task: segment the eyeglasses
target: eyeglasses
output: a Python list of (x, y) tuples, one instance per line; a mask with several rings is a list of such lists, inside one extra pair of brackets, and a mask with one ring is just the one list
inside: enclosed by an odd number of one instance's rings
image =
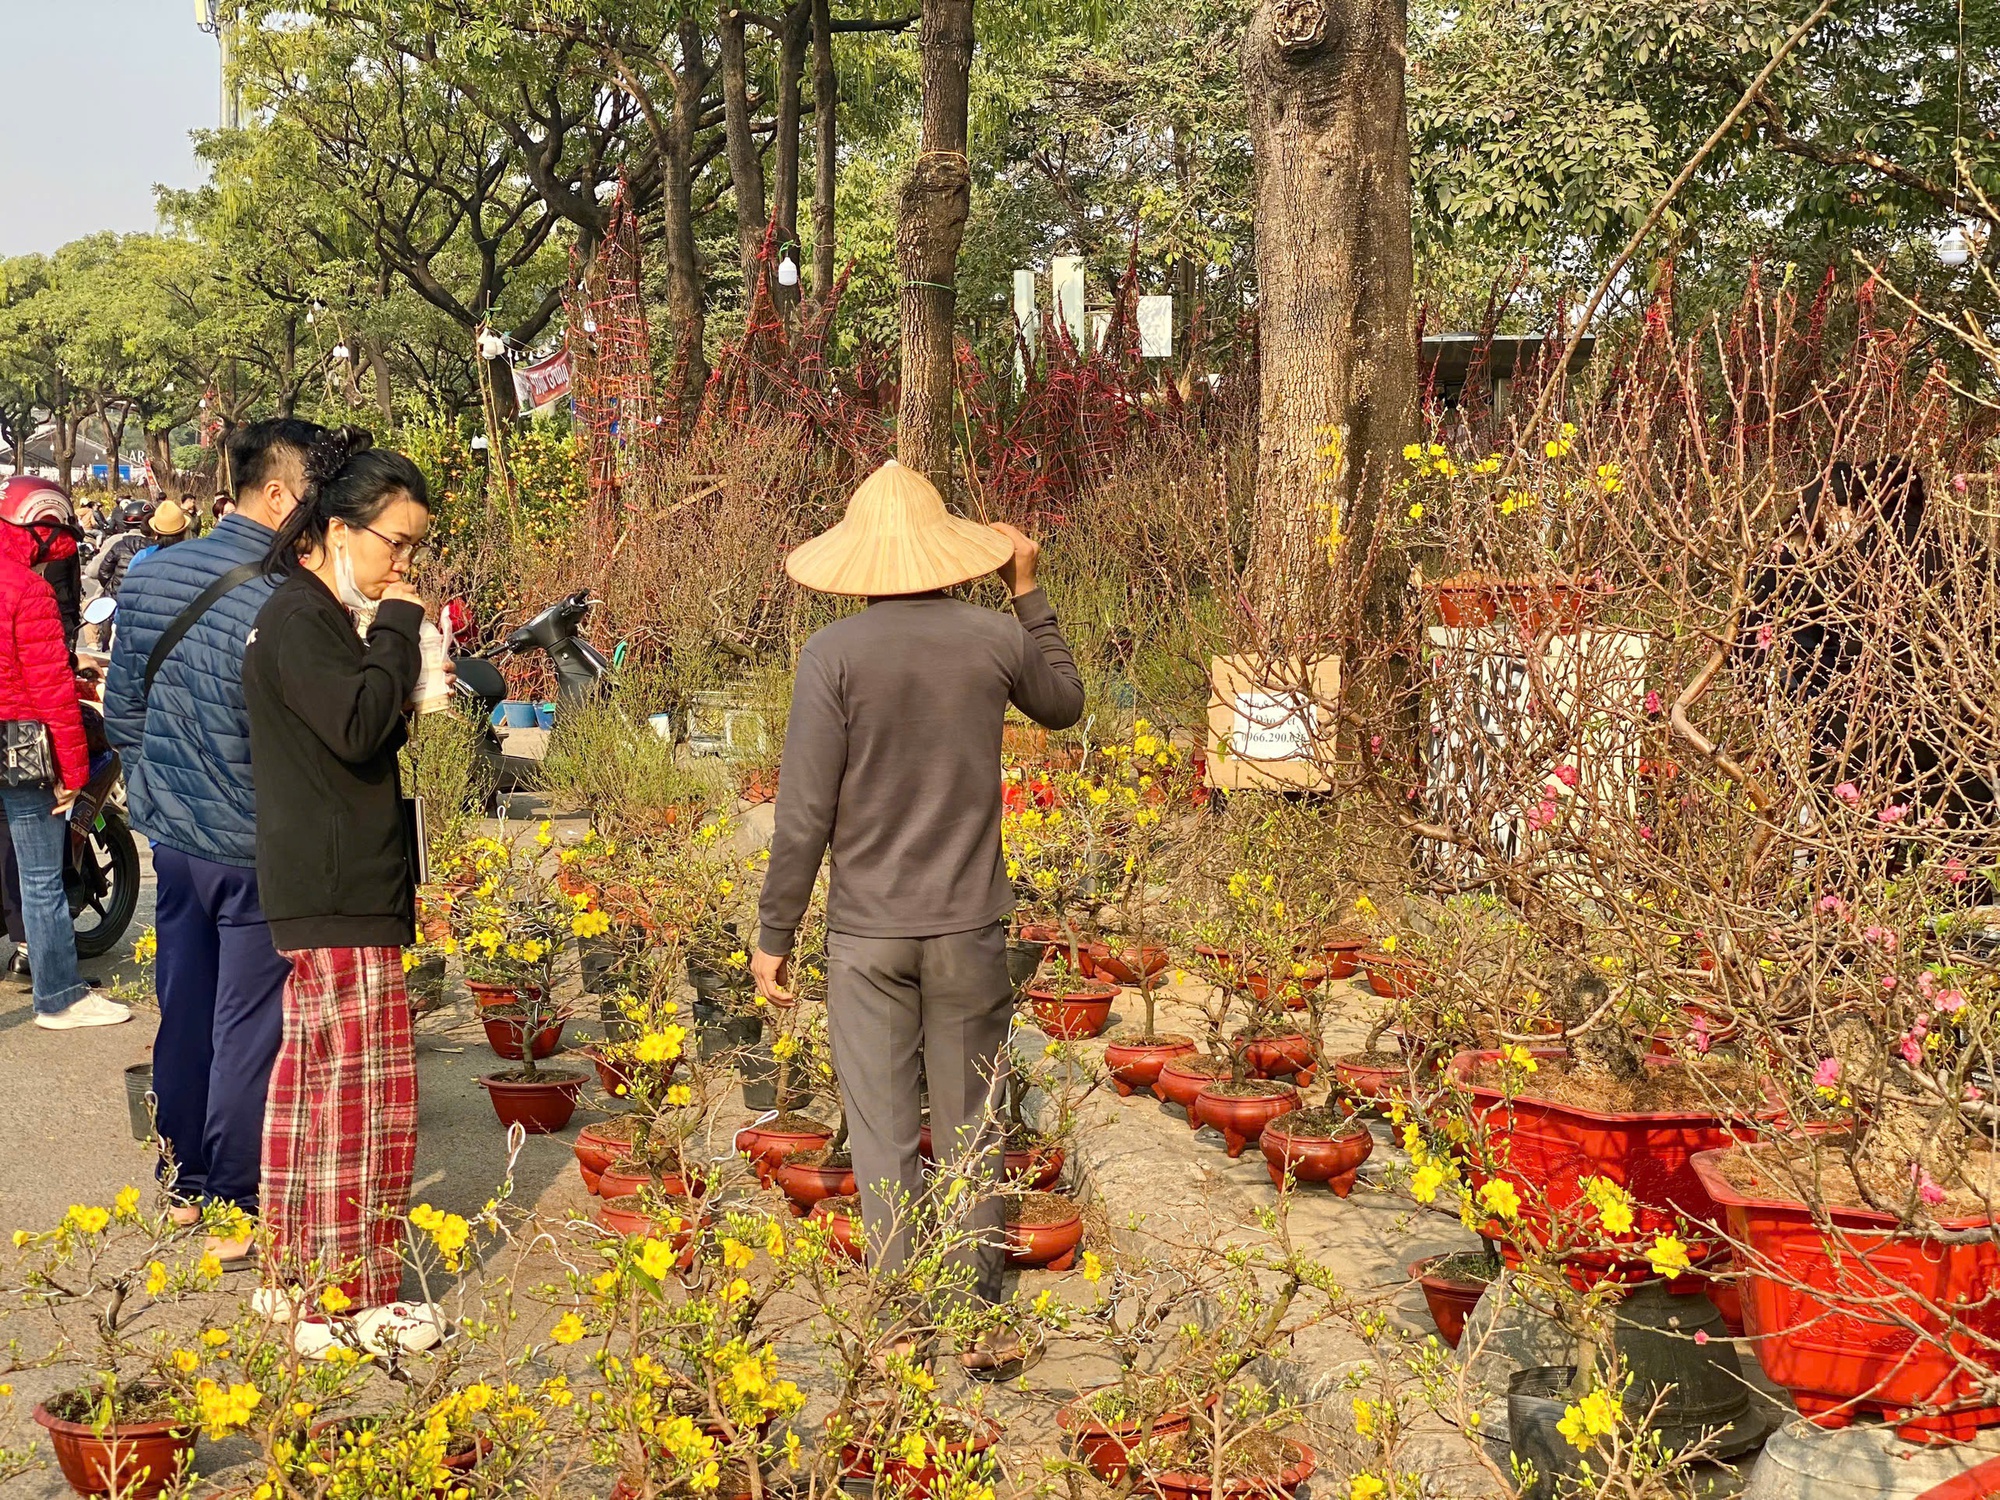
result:
[(410, 561), (426, 552), (426, 544), (424, 540), (410, 541), (400, 541), (365, 525), (354, 524), (352, 529), (366, 532), (389, 545), (394, 560), (400, 563)]

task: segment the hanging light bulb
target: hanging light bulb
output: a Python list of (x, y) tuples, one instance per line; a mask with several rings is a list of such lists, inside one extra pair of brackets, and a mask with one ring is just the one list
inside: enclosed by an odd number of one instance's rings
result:
[(1948, 268), (1956, 269), (1966, 264), (1973, 254), (1972, 238), (1963, 224), (1954, 225), (1939, 236), (1935, 244), (1935, 253), (1939, 262)]
[(586, 333), (595, 333), (598, 326), (594, 318), (588, 318), (584, 319), (583, 328)]
[(343, 343), (335, 346), (332, 351), (332, 359), (337, 362), (343, 362), (351, 359), (351, 353), (347, 345)]
[(310, 310), (306, 313), (305, 322), (309, 327), (316, 323), (316, 311)]
[(796, 286), (799, 282), (799, 268), (788, 250), (783, 256), (779, 264), (777, 273), (779, 284), (788, 288)]
[(481, 358), (489, 362), (502, 358), (507, 353), (507, 342), (504, 336), (489, 329), (482, 330), (477, 339), (477, 351)]
[(478, 434), (471, 439), (470, 444), (471, 449), (476, 452), (486, 452), (489, 447), (488, 438), (483, 434)]
[(608, 203), (614, 198), (618, 196), (618, 184), (614, 182), (601, 182), (591, 190), (595, 195), (599, 203)]

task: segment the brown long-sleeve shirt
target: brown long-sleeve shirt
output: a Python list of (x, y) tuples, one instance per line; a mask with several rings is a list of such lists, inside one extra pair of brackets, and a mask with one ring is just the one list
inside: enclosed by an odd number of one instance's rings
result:
[(789, 955), (824, 853), (833, 851), (827, 926), (834, 931), (868, 937), (923, 937), (980, 928), (1005, 916), (1013, 906), (1000, 846), (1002, 725), (1009, 702), (1046, 728), (1066, 728), (1082, 717), (1083, 684), (1047, 596), (1038, 589), (1013, 600), (1016, 618), (941, 595), (884, 599), (815, 633), (800, 655), (782, 761), (774, 837), (760, 907), (760, 948), (773, 955)]

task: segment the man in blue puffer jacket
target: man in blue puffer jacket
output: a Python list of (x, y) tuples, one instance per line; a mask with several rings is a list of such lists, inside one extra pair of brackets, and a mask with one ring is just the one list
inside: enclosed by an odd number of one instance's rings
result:
[[(151, 839), (157, 886), (157, 986), (161, 1013), (153, 1060), (159, 1129), (173, 1160), (177, 1219), (193, 1223), (204, 1200), (236, 1205), (253, 1216), (257, 1212), (265, 1097), (282, 1030), (282, 991), (291, 966), (274, 948), (257, 892), (254, 797), (242, 672), (245, 647), (274, 584), (258, 569), (214, 602), (168, 651), (147, 693), (146, 668), (159, 640), (210, 586), (241, 565), (259, 565), (304, 488), (304, 457), (324, 429), (298, 418), (278, 418), (249, 423), (227, 441), (237, 508), (205, 536), (158, 553), (128, 575), (119, 598), (117, 634), (104, 697), (107, 734), (124, 759), (132, 824)], [(247, 1236), (209, 1245), (225, 1263), (250, 1254)]]

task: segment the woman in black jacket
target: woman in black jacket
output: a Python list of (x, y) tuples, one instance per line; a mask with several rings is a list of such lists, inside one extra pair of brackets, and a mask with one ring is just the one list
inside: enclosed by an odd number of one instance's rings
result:
[(274, 541), (268, 566), (284, 580), (260, 612), (247, 648), (243, 673), (256, 792), (258, 885), (274, 942), (293, 961), (284, 996), (284, 1039), (270, 1079), (263, 1150), (262, 1202), (273, 1251), (261, 1307), (291, 1321), (301, 1351), (321, 1354), (341, 1337), (319, 1311), (351, 1315), (353, 1336), (370, 1347), (425, 1348), (440, 1336), (443, 1319), (434, 1307), (399, 1303), (401, 1228), (414, 1162), (417, 1086), (400, 949), (414, 940), (414, 885), (397, 768), (408, 703), (418, 680), (424, 604), (404, 578), (431, 520), (424, 479), (406, 456), (371, 449), (368, 434), (346, 429), (329, 435), (307, 456), (307, 492)]

